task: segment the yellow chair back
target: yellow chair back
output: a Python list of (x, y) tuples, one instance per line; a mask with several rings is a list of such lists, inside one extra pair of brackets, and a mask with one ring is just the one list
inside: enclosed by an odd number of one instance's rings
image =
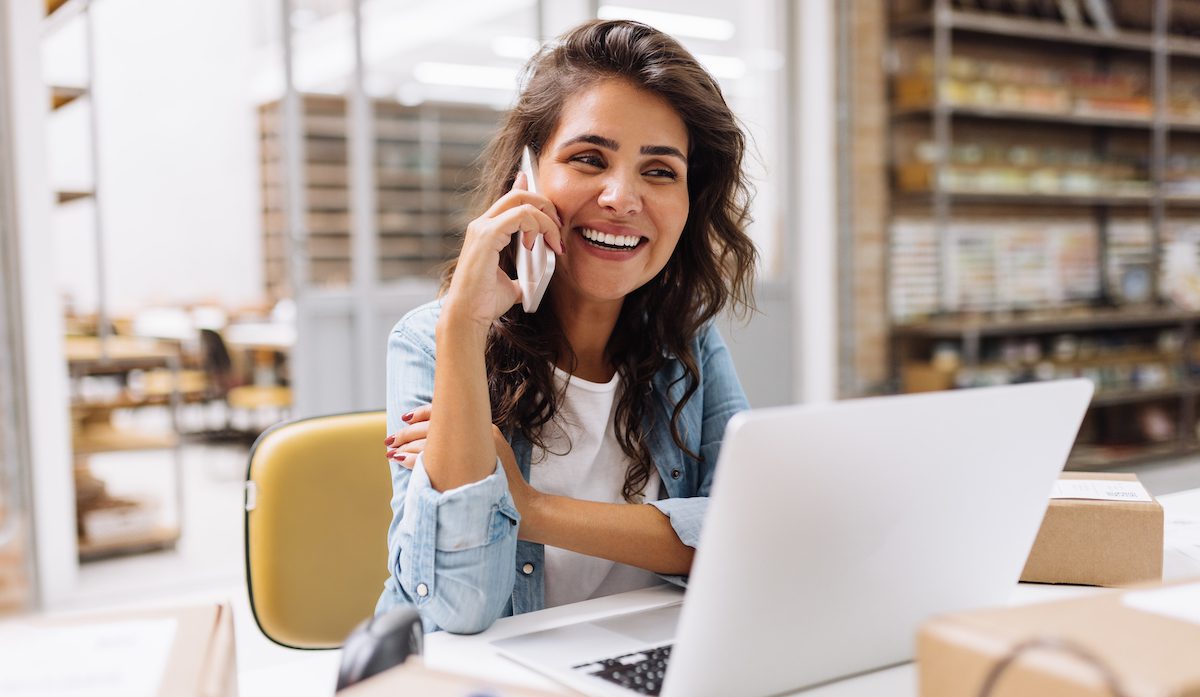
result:
[(261, 434), (251, 451), (246, 486), (245, 541), (246, 579), (252, 610), (261, 631), (274, 642), (293, 648), (338, 648), (355, 625), (372, 614), (386, 578), (386, 534), (390, 519), (391, 478), (385, 454), (386, 412), (376, 411), (307, 418), (281, 424)]

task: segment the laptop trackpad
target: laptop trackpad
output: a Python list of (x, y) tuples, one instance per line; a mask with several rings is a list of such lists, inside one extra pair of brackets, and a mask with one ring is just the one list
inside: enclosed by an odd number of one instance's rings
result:
[(540, 666), (553, 666), (566, 668), (597, 659), (623, 655), (668, 642), (673, 639), (682, 603), (676, 603), (669, 606), (593, 620), (493, 641), (493, 645), (503, 653), (536, 669)]
[(651, 610), (624, 614), (593, 621), (591, 624), (613, 632), (627, 636), (646, 644), (655, 645), (668, 642), (674, 638), (680, 612), (683, 604), (674, 604), (669, 606)]

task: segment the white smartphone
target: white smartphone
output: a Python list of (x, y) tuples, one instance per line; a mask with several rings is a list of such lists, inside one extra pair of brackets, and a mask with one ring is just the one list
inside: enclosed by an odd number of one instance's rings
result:
[[(545, 242), (543, 234), (538, 234), (534, 241), (532, 251), (522, 244), (519, 233), (515, 236), (516, 252), (516, 266), (518, 281), (522, 290), (522, 306), (525, 312), (531, 313), (537, 310), (544, 295), (555, 267), (555, 255)], [(529, 190), (538, 194), (537, 173), (537, 165), (529, 146), (525, 146), (522, 155), (521, 171), (525, 174)]]

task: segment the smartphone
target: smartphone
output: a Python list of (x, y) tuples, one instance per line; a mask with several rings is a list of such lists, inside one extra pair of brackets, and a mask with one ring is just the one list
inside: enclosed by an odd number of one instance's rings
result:
[[(526, 313), (536, 312), (545, 293), (555, 267), (555, 255), (545, 242), (543, 234), (538, 234), (530, 251), (521, 242), (520, 233), (514, 239), (516, 246), (516, 267), (519, 284), (522, 290), (522, 307)], [(522, 154), (521, 171), (525, 174), (528, 188), (531, 192), (539, 193), (536, 161), (529, 146), (525, 146)]]

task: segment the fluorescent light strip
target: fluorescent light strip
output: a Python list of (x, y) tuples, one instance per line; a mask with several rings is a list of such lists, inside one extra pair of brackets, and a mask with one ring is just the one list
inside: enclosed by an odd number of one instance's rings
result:
[(735, 31), (734, 23), (725, 20), (709, 17), (663, 12), (618, 6), (604, 5), (599, 8), (597, 15), (600, 19), (610, 20), (615, 19), (627, 19), (642, 22), (671, 35), (722, 41), (731, 40)]
[(517, 86), (517, 69), (490, 66), (457, 64), (434, 62), (422, 62), (413, 67), (413, 76), (419, 83), (491, 89), (516, 90)]
[(715, 77), (719, 79), (739, 79), (745, 76), (746, 70), (745, 62), (741, 59), (736, 57), (701, 54), (696, 54), (695, 58)]
[(540, 44), (537, 40), (531, 38), (514, 36), (501, 36), (493, 39), (491, 45), (493, 53), (498, 56), (517, 60), (526, 61), (538, 51)]

